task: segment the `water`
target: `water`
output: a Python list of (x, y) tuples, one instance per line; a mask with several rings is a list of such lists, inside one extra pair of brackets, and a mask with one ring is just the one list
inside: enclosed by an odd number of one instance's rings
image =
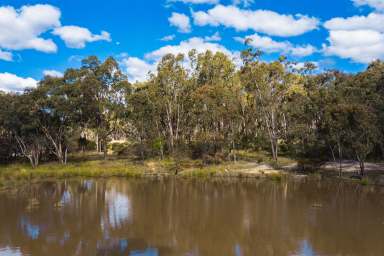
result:
[(219, 256), (232, 255), (236, 256), (257, 255), (301, 255), (305, 256), (320, 255), (384, 255), (384, 188), (376, 187), (365, 187), (354, 184), (340, 183), (328, 181), (287, 181), (277, 182), (262, 180), (244, 181), (138, 180), (111, 179), (107, 180), (74, 180), (62, 182), (49, 182), (24, 187), (20, 190), (0, 194), (0, 256), (38, 255), (70, 256), (81, 255), (119, 255), (142, 256), (173, 255), (195, 256), (200, 255)]

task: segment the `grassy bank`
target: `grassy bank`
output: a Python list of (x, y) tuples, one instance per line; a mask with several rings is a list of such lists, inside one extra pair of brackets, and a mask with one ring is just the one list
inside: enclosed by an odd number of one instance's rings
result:
[(95, 161), (88, 161), (77, 163), (70, 163), (66, 165), (60, 165), (56, 163), (50, 163), (41, 165), (37, 168), (33, 169), (27, 164), (13, 164), (0, 167), (0, 187), (8, 187), (25, 182), (34, 182), (50, 178), (61, 179), (73, 177), (111, 177), (115, 176), (128, 177), (137, 177), (141, 176), (143, 172), (139, 165), (131, 163), (127, 163), (121, 160), (117, 161), (101, 161), (97, 160)]
[[(45, 163), (34, 169), (29, 164), (13, 164), (0, 166), (0, 188), (7, 188), (28, 182), (36, 182), (48, 179), (62, 179), (76, 177), (103, 178), (114, 177), (128, 177), (137, 178), (142, 177), (173, 176), (183, 178), (198, 178), (221, 177), (257, 177), (266, 176), (279, 181), (282, 172), (269, 166), (263, 165), (269, 163), (268, 158), (264, 155), (265, 162), (260, 160), (261, 155), (255, 155), (250, 159), (246, 159), (235, 162), (225, 162), (215, 165), (203, 165), (201, 160), (181, 159), (176, 160), (172, 158), (167, 158), (163, 160), (155, 159), (151, 159), (144, 161), (135, 161), (131, 159), (120, 159), (111, 156), (109, 160), (99, 160), (100, 156), (94, 155), (77, 155), (72, 157), (67, 165), (62, 165), (55, 163)], [(248, 153), (247, 157), (252, 156)]]

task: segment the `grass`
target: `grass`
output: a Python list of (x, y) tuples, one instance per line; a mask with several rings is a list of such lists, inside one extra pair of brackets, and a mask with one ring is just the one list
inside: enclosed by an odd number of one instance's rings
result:
[(113, 160), (109, 161), (93, 160), (84, 162), (76, 163), (76, 162), (65, 165), (60, 165), (56, 163), (50, 163), (41, 165), (35, 169), (26, 164), (14, 164), (0, 167), (0, 187), (10, 187), (23, 182), (33, 182), (51, 178), (58, 179), (62, 179), (74, 177), (141, 177), (145, 172), (145, 166), (128, 162), (123, 160)]
[(185, 170), (179, 174), (181, 175), (179, 176), (186, 178), (209, 178), (214, 177), (214, 176), (224, 172), (225, 168), (224, 165), (216, 165), (214, 166), (209, 166), (201, 168), (192, 168)]
[(237, 156), (241, 159), (249, 161), (254, 161), (260, 163), (268, 164), (277, 168), (281, 168), (281, 167), (296, 163), (296, 161), (290, 158), (283, 156), (279, 156), (277, 162), (273, 160), (273, 159), (270, 153), (263, 151), (258, 151), (242, 150), (238, 150), (237, 152)]
[[(216, 165), (203, 165), (201, 160), (193, 160), (188, 158), (176, 159), (169, 157), (161, 160), (157, 158), (147, 160), (140, 162), (130, 159), (112, 156), (107, 160), (100, 160), (101, 155), (85, 153), (85, 154), (72, 155), (67, 165), (61, 165), (55, 162), (42, 164), (38, 167), (34, 169), (27, 163), (20, 163), (5, 165), (0, 165), (0, 188), (7, 188), (28, 182), (36, 182), (48, 179), (64, 179), (74, 177), (105, 178), (112, 177), (133, 177), (135, 178), (153, 175), (176, 175), (183, 178), (208, 178), (216, 176), (225, 176), (238, 175), (238, 177), (242, 177), (241, 169), (245, 168), (241, 165), (248, 162), (256, 163), (254, 162), (269, 164), (274, 161), (265, 152), (259, 152), (241, 151), (238, 158), (248, 160), (237, 163), (227, 162)], [(278, 164), (285, 164), (292, 163), (292, 161), (284, 158), (280, 158)], [(276, 180), (281, 180), (281, 176), (277, 175), (270, 178)]]

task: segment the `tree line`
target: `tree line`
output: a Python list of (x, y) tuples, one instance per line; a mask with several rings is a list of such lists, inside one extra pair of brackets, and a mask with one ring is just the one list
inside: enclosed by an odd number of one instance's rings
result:
[(69, 68), (61, 78), (46, 76), (34, 89), (27, 89), (22, 93), (10, 93), (0, 92), (0, 161), (11, 162), (24, 157), (35, 167), (42, 161), (56, 160), (63, 165), (67, 162), (68, 154), (83, 149), (90, 140), (85, 134), (92, 134), (96, 143), (93, 147), (107, 156), (108, 145), (112, 139), (123, 138), (130, 142), (138, 158), (184, 154), (210, 162), (226, 159), (237, 160), (236, 152), (241, 149), (268, 150), (275, 161), (282, 154), (299, 159), (339, 160), (352, 159), (359, 161), (362, 176), (365, 169), (364, 164), (367, 159), (383, 159), (384, 152), (384, 63), (380, 61), (372, 62), (365, 71), (355, 74), (349, 74), (334, 70), (318, 72), (312, 62), (299, 66), (283, 57), (271, 62), (262, 61), (260, 51), (248, 49), (241, 53), (242, 64), (238, 66), (224, 53), (190, 51), (188, 56), (167, 54), (159, 61), (156, 72), (148, 75), (147, 81), (131, 83), (121, 70), (117, 61), (111, 57), (101, 62), (95, 55), (84, 59), (80, 68)]

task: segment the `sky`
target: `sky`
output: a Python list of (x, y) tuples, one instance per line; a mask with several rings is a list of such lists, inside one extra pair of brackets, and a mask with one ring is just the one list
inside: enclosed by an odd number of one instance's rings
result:
[(319, 70), (338, 69), (347, 72), (359, 72), (366, 68), (371, 61), (384, 58), (384, 0), (107, 0), (32, 0), (28, 1), (14, 0), (0, 0), (0, 90), (9, 91), (21, 91), (27, 87), (34, 87), (45, 75), (62, 76), (66, 68), (80, 66), (82, 58), (94, 54), (101, 59), (111, 56), (117, 60), (131, 82), (142, 81), (148, 77), (148, 72), (155, 72), (156, 63), (167, 53), (186, 53), (193, 48), (202, 53), (207, 50), (224, 52), (236, 63), (240, 63), (239, 53), (245, 48), (244, 39), (251, 38), (251, 45), (265, 53), (262, 60), (271, 61), (284, 54), (289, 60), (300, 63), (311, 61), (317, 65)]

